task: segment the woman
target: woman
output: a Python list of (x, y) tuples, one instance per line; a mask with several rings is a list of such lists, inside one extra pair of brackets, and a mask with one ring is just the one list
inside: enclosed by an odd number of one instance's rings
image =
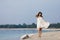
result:
[(37, 20), (37, 24), (38, 36), (41, 37), (42, 33), (42, 29), (44, 28), (48, 28), (49, 24), (49, 22), (47, 22), (43, 19), (42, 12), (39, 12), (36, 16)]

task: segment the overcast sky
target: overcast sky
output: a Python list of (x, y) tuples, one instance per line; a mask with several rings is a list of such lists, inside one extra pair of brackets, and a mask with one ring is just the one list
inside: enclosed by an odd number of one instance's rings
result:
[(45, 20), (50, 22), (51, 23), (56, 23), (60, 22), (60, 0), (0, 0), (0, 24), (23, 24), (24, 23), (29, 24), (36, 23), (36, 18), (35, 16), (40, 10), (43, 14), (43, 16)]

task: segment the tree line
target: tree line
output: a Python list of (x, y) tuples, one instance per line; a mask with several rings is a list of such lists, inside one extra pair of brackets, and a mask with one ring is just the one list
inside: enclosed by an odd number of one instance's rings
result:
[[(4, 25), (0, 25), (0, 28), (36, 28), (38, 26), (34, 23), (27, 25), (25, 22), (24, 24), (20, 25), (22, 24), (15, 25), (17, 24), (10, 24), (12, 25), (8, 24)], [(50, 24), (49, 28), (60, 28), (60, 23), (54, 23), (56, 24), (52, 23), (54, 24)]]

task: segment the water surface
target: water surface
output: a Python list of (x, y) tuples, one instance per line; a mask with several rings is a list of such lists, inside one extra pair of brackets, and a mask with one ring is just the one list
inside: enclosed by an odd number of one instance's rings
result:
[[(34, 30), (30, 29), (32, 30), (26, 29), (28, 30), (21, 29), (23, 30), (0, 30), (0, 40), (20, 40), (20, 37), (25, 34), (33, 34), (37, 33), (37, 30)], [(43, 30), (43, 32), (52, 32), (52, 30)]]

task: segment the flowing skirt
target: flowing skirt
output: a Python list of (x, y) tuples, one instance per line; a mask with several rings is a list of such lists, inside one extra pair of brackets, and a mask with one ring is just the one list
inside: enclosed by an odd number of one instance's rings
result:
[(49, 22), (38, 22), (37, 24), (37, 28), (48, 28), (50, 24)]

